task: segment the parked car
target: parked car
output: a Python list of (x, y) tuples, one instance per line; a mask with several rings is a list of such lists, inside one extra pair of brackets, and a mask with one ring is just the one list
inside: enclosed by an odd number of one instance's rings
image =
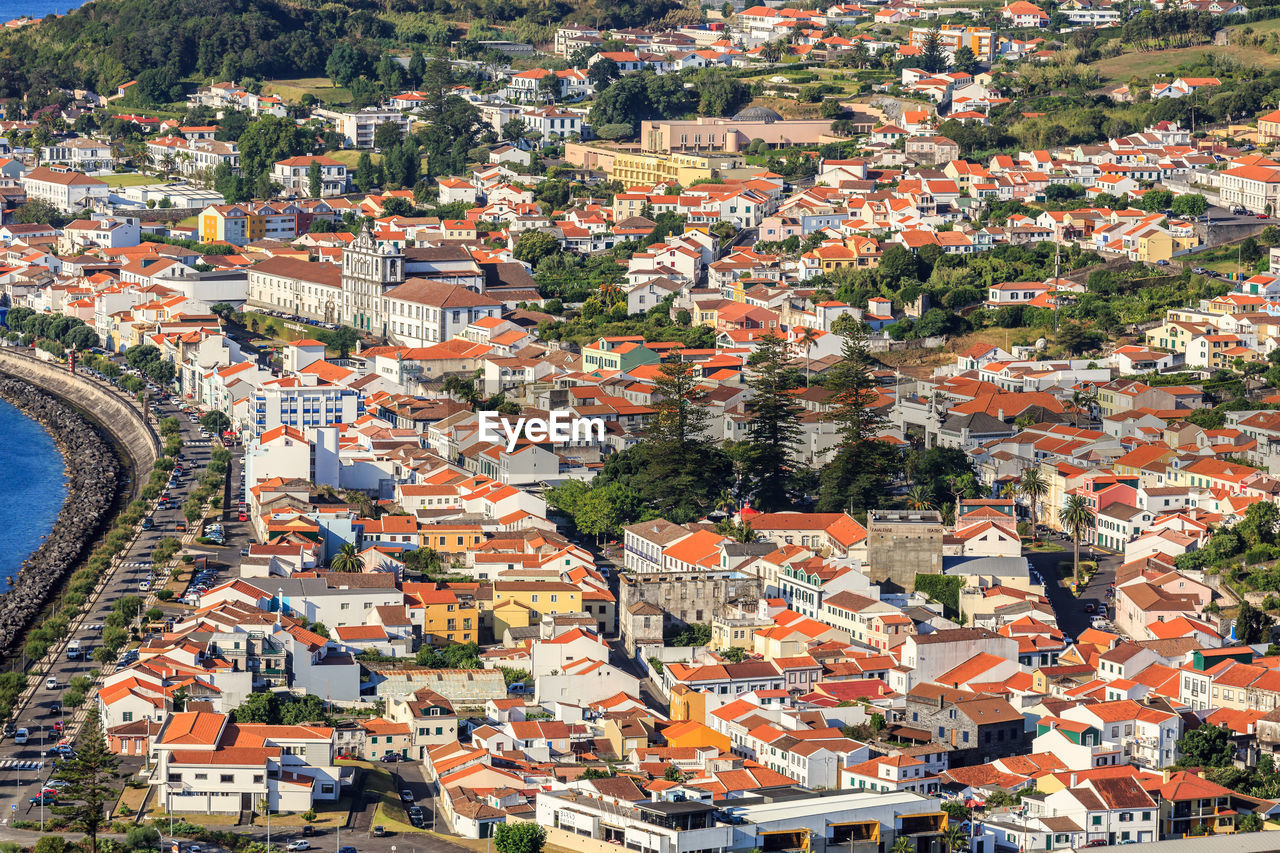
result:
[(392, 763), (397, 762), (401, 759), (398, 753), (387, 753), (380, 758), (380, 761), (386, 763)]
[(29, 803), (32, 805), (52, 805), (56, 803), (56, 795), (50, 795), (42, 792), (42, 793), (29, 799)]
[(302, 835), (305, 837), (310, 837), (316, 834), (315, 826), (308, 824), (303, 826)]
[(387, 835), (386, 828), (382, 825), (375, 825), (373, 828), (371, 833), (373, 837), (383, 837)]
[(285, 847), (286, 851), (305, 851), (311, 849), (311, 845), (310, 842), (303, 839), (297, 839), (288, 843)]
[(399, 793), (401, 800), (406, 803), (414, 803), (415, 798), (412, 792), (407, 789), (402, 789)]

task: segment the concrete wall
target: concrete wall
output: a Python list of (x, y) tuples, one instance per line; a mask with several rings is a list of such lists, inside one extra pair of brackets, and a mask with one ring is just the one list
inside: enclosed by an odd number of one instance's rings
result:
[(133, 476), (135, 485), (145, 482), (159, 455), (159, 443), (155, 432), (136, 407), (125, 401), (122, 396), (110, 390), (110, 386), (82, 375), (71, 375), (64, 364), (42, 362), (12, 348), (0, 348), (0, 372), (28, 382), (54, 395), (85, 413), (106, 428), (125, 449), (134, 466)]

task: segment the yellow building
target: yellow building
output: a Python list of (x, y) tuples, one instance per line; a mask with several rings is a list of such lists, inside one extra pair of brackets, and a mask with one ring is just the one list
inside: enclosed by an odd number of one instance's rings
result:
[(435, 584), (405, 583), (404, 588), (411, 610), (415, 616), (421, 612), (421, 619), (416, 621), (421, 627), (424, 642), (434, 646), (443, 646), (460, 643), (479, 642), (480, 614), (474, 602), (463, 602), (451, 589), (438, 589)]
[(1168, 232), (1157, 230), (1139, 236), (1135, 241), (1135, 259), (1141, 262), (1152, 263), (1163, 260), (1167, 262), (1172, 256), (1174, 251), (1180, 247)]
[(500, 606), (509, 603), (526, 608), (535, 624), (546, 614), (569, 614), (582, 612), (582, 590), (575, 585), (559, 581), (535, 581), (496, 581), (493, 585), (493, 606), (496, 613)]
[(433, 549), (443, 554), (462, 554), (481, 544), (485, 539), (479, 525), (451, 524), (434, 524), (422, 527), (419, 533), (420, 547)]
[(1265, 144), (1280, 141), (1280, 110), (1275, 110), (1259, 118), (1258, 123), (1258, 133), (1260, 142)]
[(674, 723), (662, 731), (669, 747), (678, 748), (697, 748), (711, 746), (716, 747), (721, 753), (726, 754), (730, 753), (732, 744), (729, 737), (708, 727), (702, 722), (689, 720)]
[(670, 697), (670, 719), (677, 722), (690, 721), (701, 723), (705, 722), (706, 707), (705, 694), (684, 684), (677, 684), (672, 687)]
[(211, 205), (203, 210), (198, 218), (200, 241), (206, 243), (225, 242), (237, 245), (244, 245), (264, 238), (266, 234), (266, 224), (265, 217), (253, 213), (247, 205)]

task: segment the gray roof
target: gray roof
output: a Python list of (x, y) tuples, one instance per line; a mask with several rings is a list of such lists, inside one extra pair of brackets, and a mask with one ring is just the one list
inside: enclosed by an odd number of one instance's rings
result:
[(957, 558), (944, 558), (943, 575), (964, 575), (979, 574), (1015, 578), (1029, 578), (1028, 561), (1022, 557), (989, 557)]

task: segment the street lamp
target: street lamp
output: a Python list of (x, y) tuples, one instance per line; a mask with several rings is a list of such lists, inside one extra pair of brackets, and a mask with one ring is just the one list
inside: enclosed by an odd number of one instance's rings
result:
[[(42, 787), (38, 794), (40, 802), (41, 815), (40, 819), (41, 825), (41, 832), (44, 832), (44, 792)], [(42, 765), (47, 754), (43, 750), (41, 754), (42, 758)]]

